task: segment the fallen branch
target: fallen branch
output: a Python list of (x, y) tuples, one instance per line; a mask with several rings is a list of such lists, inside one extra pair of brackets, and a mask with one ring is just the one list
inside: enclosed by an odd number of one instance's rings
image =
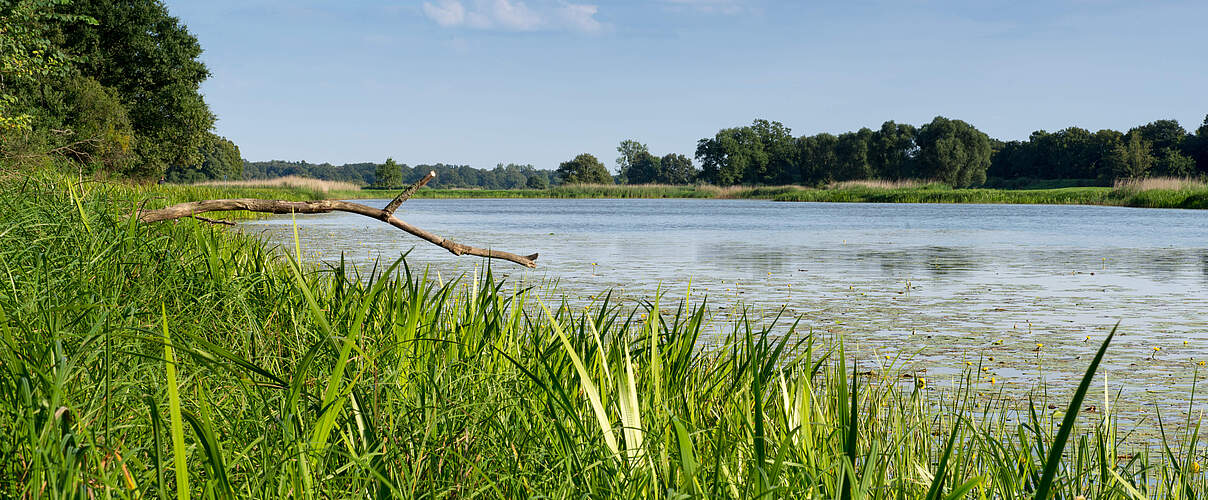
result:
[(525, 256), (489, 249), (483, 249), (455, 242), (414, 226), (394, 216), (394, 211), (417, 190), (436, 175), (431, 171), (427, 176), (406, 190), (388, 204), (386, 209), (377, 209), (362, 204), (338, 200), (302, 201), (269, 200), (248, 198), (208, 200), (182, 203), (156, 210), (139, 210), (137, 218), (141, 222), (150, 223), (195, 216), (206, 212), (241, 210), (262, 213), (285, 214), (314, 214), (338, 211), (352, 213), (380, 220), (413, 235), (443, 248), (456, 255), (471, 255), (510, 261), (531, 268), (536, 268), (537, 253)]
[(234, 221), (214, 219), (195, 215), (191, 218), (212, 224), (221, 225), (229, 225), (233, 226), (237, 224)]

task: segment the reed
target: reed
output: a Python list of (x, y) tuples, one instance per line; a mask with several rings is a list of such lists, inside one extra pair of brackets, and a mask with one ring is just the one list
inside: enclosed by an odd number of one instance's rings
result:
[(327, 193), (335, 191), (357, 191), (362, 188), (357, 184), (349, 182), (324, 180), (298, 176), (286, 176), (270, 179), (239, 180), (223, 181), (214, 180), (197, 183), (192, 185), (201, 186), (231, 188), (289, 188), (321, 193)]
[[(142, 226), (128, 217), (130, 207), (194, 194), (111, 184), (81, 183), (53, 174), (32, 174), (0, 185), (0, 263), (0, 497), (406, 498), (468, 497), (647, 498), (1195, 498), (1208, 494), (1198, 422), (1186, 415), (1178, 434), (1165, 432), (1151, 445), (1124, 442), (1116, 402), (1132, 395), (1113, 392), (1096, 368), (1111, 351), (1106, 339), (1076, 390), (1041, 386), (1028, 401), (1008, 398), (975, 367), (945, 383), (904, 377), (899, 360), (853, 360), (838, 340), (803, 331), (792, 320), (754, 321), (741, 314), (706, 344), (701, 336), (713, 318), (708, 305), (654, 296), (638, 305), (621, 305), (607, 295), (587, 307), (573, 307), (556, 292), (503, 282), (488, 267), (481, 275), (440, 282), (400, 257), (363, 274), (342, 263), (320, 269), (237, 233), (196, 222)], [(1097, 397), (1102, 386), (1103, 407), (1096, 413), (1081, 412), (1083, 397)]]
[(1132, 192), (1138, 192), (1154, 190), (1181, 191), (1199, 191), (1208, 190), (1208, 184), (1199, 178), (1183, 177), (1148, 177), (1144, 178), (1122, 179), (1115, 181), (1113, 187), (1117, 190)]

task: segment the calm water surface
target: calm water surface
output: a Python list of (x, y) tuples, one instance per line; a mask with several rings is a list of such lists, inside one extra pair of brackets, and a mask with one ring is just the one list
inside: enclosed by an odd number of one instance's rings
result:
[[(1154, 400), (1182, 401), (1199, 361), (1208, 357), (1208, 222), (1208, 212), (1077, 206), (784, 203), (744, 200), (574, 200), (420, 199), (407, 201), (398, 215), (409, 222), (459, 242), (525, 254), (540, 251), (539, 268), (531, 271), (507, 262), (493, 262), (494, 271), (512, 282), (533, 284), (552, 279), (576, 302), (586, 302), (611, 288), (631, 299), (650, 297), (658, 287), (674, 297), (684, 297), (690, 281), (694, 301), (707, 298), (719, 329), (744, 305), (764, 317), (784, 306), (790, 317), (801, 317), (801, 329), (840, 333), (868, 365), (891, 356), (906, 355), (910, 364), (941, 378), (980, 360), (991, 369), (980, 374), (1008, 387), (1029, 387), (1040, 379), (1063, 380), (1079, 376), (1100, 341), (1118, 320), (1122, 334), (1109, 350), (1109, 383), (1119, 381)], [(320, 259), (347, 258), (362, 265), (380, 257), (392, 259), (409, 250), (412, 266), (430, 265), (445, 278), (481, 269), (482, 259), (455, 256), (374, 220), (349, 214), (330, 214), (297, 218), (303, 251)], [(293, 247), (291, 219), (282, 217), (247, 223), (244, 230)], [(369, 200), (369, 205), (385, 205), (388, 200)]]

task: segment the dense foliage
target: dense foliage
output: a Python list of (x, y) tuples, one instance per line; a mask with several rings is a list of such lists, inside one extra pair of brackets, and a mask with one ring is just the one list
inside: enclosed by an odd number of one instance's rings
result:
[(8, 161), (45, 159), (54, 154), (70, 158), (94, 170), (101, 170), (138, 179), (153, 179), (165, 176), (180, 180), (237, 176), (242, 163), (233, 144), (209, 132), (215, 120), (199, 91), (199, 85), (210, 73), (198, 59), (202, 50), (196, 38), (157, 0), (132, 0), (120, 2), (97, 0), (0, 0), (0, 141), (0, 156)]
[(559, 181), (564, 184), (612, 184), (613, 180), (606, 167), (592, 154), (583, 153), (568, 161), (561, 163), (556, 171)]
[[(920, 127), (887, 121), (877, 131), (866, 128), (836, 136), (828, 133), (794, 138), (782, 123), (757, 120), (750, 126), (723, 129), (713, 137), (699, 140), (695, 155), (702, 165), (697, 180), (719, 185), (827, 184), (833, 182), (873, 179), (927, 179), (959, 188), (1021, 180), (1072, 179), (1107, 185), (1113, 180), (1155, 176), (1192, 177), (1208, 174), (1208, 117), (1196, 133), (1189, 133), (1173, 120), (1160, 120), (1123, 132), (1104, 130), (1094, 133), (1074, 127), (1054, 133), (1035, 131), (1028, 140), (1004, 142), (992, 139), (966, 122), (939, 117)], [(633, 169), (640, 157), (640, 150), (629, 156), (626, 165)]]

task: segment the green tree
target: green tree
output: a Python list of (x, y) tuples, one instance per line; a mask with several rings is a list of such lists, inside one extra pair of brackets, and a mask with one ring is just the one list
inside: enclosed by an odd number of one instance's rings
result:
[(388, 189), (401, 187), (403, 183), (401, 168), (392, 158), (387, 158), (384, 164), (378, 166), (376, 170), (375, 180), (375, 187), (383, 189)]
[(800, 153), (800, 161), (799, 165), (800, 181), (807, 184), (822, 184), (834, 180), (838, 167), (838, 159), (836, 153), (838, 138), (830, 133), (824, 133), (798, 139), (798, 146)]
[(646, 151), (642, 151), (637, 154), (624, 175), (626, 182), (630, 184), (647, 184), (659, 181), (661, 170), (660, 159)]
[(850, 132), (839, 135), (835, 150), (837, 165), (837, 169), (834, 176), (837, 181), (867, 179), (873, 177), (873, 169), (869, 159), (869, 150), (873, 134), (869, 128), (863, 128), (856, 132)]
[(629, 180), (628, 175), (630, 170), (641, 154), (649, 154), (647, 146), (633, 139), (630, 139), (622, 141), (616, 149), (620, 155), (616, 160), (616, 165), (618, 170), (618, 174), (622, 183), (641, 183)]
[(126, 108), (135, 134), (134, 145), (135, 160), (126, 173), (135, 177), (157, 177), (171, 165), (191, 165), (197, 163), (200, 149), (215, 119), (199, 91), (199, 84), (210, 75), (204, 64), (198, 60), (202, 50), (197, 40), (159, 0), (127, 0), (120, 2), (105, 0), (76, 0), (64, 8), (71, 14), (96, 19), (97, 26), (75, 23), (62, 26), (63, 50), (81, 56), (76, 66), (82, 75), (94, 78), (104, 86), (115, 89)]
[(1174, 119), (1159, 120), (1131, 129), (1130, 133), (1139, 133), (1144, 141), (1150, 144), (1152, 153), (1156, 156), (1162, 151), (1169, 148), (1178, 149), (1187, 136), (1187, 131), (1175, 120)]
[(243, 162), (239, 149), (232, 141), (208, 132), (200, 151), (200, 161), (196, 164), (185, 166), (171, 166), (164, 175), (170, 182), (183, 182), (188, 183), (214, 179), (233, 180), (242, 178)]
[(702, 165), (701, 176), (707, 182), (724, 186), (742, 183), (754, 184), (759, 181), (766, 169), (768, 158), (759, 135), (752, 127), (722, 129), (712, 138), (701, 139), (698, 143), (695, 155)]
[(1188, 145), (1189, 155), (1196, 161), (1197, 169), (1200, 173), (1208, 173), (1208, 116), (1206, 116), (1203, 123), (1197, 130), (1195, 135), (1188, 139)]
[(986, 172), (990, 163), (991, 149), (989, 137), (969, 124), (960, 120), (953, 120), (938, 116), (932, 121), (919, 129), (917, 140), (919, 148), (919, 173), (923, 178), (936, 179), (956, 187), (965, 187), (983, 184), (986, 178)]
[(543, 175), (534, 173), (527, 178), (526, 183), (526, 187), (530, 189), (538, 189), (543, 190), (549, 188), (549, 180)]
[(1153, 175), (1175, 177), (1184, 177), (1192, 175), (1196, 169), (1196, 164), (1194, 159), (1185, 155), (1178, 149), (1168, 147), (1154, 152), (1154, 162), (1152, 170)]
[(692, 160), (681, 154), (672, 153), (664, 156), (659, 160), (660, 170), (660, 175), (657, 182), (676, 185), (684, 185), (693, 183), (696, 179), (697, 175), (697, 171), (693, 165)]
[(1148, 174), (1153, 162), (1153, 158), (1150, 152), (1151, 145), (1143, 139), (1141, 134), (1134, 131), (1126, 135), (1126, 139), (1115, 147), (1109, 156), (1107, 163), (1112, 172), (1115, 179), (1124, 179), (1143, 178)]
[(916, 152), (915, 137), (917, 133), (916, 127), (908, 124), (897, 124), (892, 121), (885, 121), (880, 129), (873, 133), (868, 148), (868, 160), (875, 176), (888, 179), (900, 179), (909, 177), (913, 175), (911, 163)]
[(577, 156), (572, 160), (561, 163), (556, 172), (562, 184), (613, 184), (613, 180), (606, 167), (593, 155), (585, 153)]
[(766, 158), (762, 161), (755, 161), (750, 164), (752, 170), (747, 173), (748, 182), (766, 184), (788, 184), (797, 180), (797, 170), (796, 166), (799, 162), (799, 151), (790, 129), (779, 122), (760, 119), (756, 119), (750, 127), (757, 136), (761, 149)]
[[(55, 111), (63, 116), (63, 129), (69, 132), (60, 139), (66, 143), (64, 150), (67, 156), (81, 163), (112, 172), (124, 170), (133, 158), (133, 130), (125, 109), (115, 92), (91, 78), (77, 76), (67, 82), (63, 102), (63, 109)], [(240, 169), (242, 160), (236, 156)]]
[(64, 3), (60, 0), (0, 0), (0, 134), (8, 132), (30, 132), (33, 128), (35, 103), (31, 102), (40, 92), (43, 86), (68, 77), (74, 59), (60, 46), (54, 42), (56, 32), (61, 26), (80, 24), (84, 25), (95, 24), (95, 20), (88, 17), (59, 11), (56, 7)]

